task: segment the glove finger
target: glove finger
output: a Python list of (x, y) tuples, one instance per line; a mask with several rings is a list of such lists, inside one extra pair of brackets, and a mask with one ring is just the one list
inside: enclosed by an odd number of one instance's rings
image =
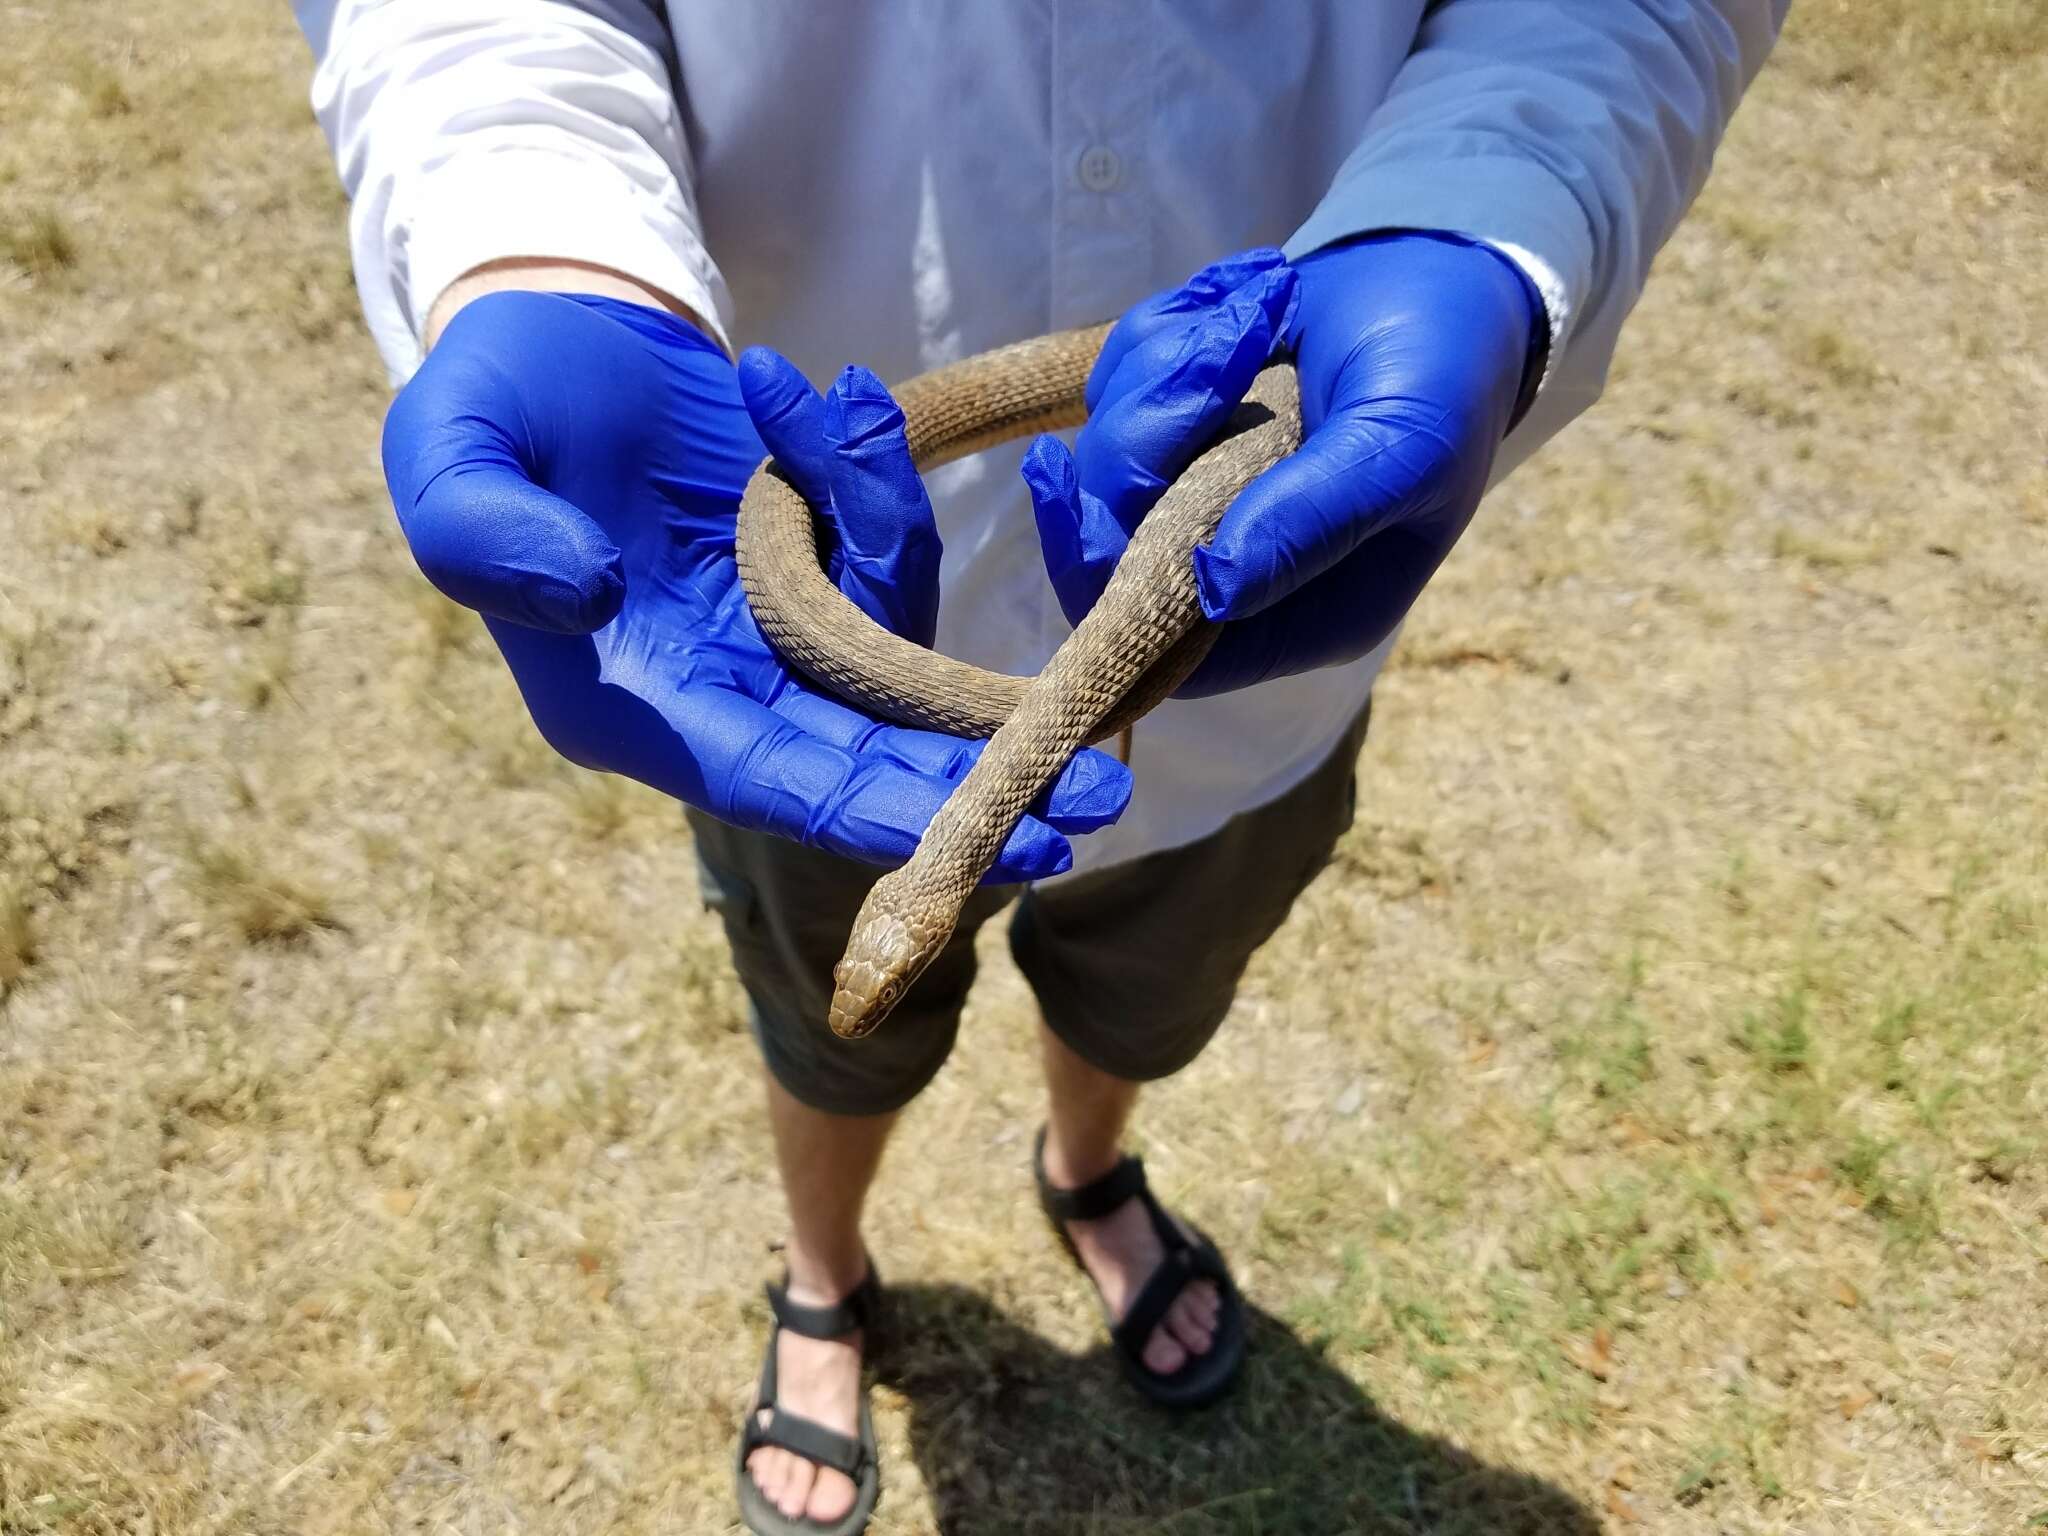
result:
[(840, 545), (839, 585), (857, 604), (886, 627), (927, 647), (933, 643), (937, 627), (941, 541), (929, 500), (910, 454), (901, 411), (877, 375), (861, 367), (847, 368), (822, 404), (832, 511)]
[(625, 596), (622, 556), (600, 527), (574, 506), (534, 485), (516, 468), (473, 462), (456, 465), (434, 478), (415, 500), (395, 502), (401, 526), (422, 572), (446, 597), (486, 615), (558, 634), (585, 634), (602, 627), (616, 617)]
[(824, 434), (824, 402), (793, 363), (772, 349), (756, 346), (744, 350), (737, 365), (742, 399), (768, 452), (812, 507), (825, 507), (830, 497), (828, 454)]
[[(488, 621), (541, 734), (565, 758), (589, 768), (618, 773), (742, 827), (765, 831), (864, 862), (896, 865), (907, 859), (954, 785), (951, 777), (917, 771), (877, 754), (864, 754), (806, 730), (803, 723), (721, 684), (690, 682), (644, 694), (606, 678), (596, 644), (588, 638), (544, 634), (516, 625)], [(1072, 867), (1071, 844), (1043, 820), (1027, 816), (1012, 833), (988, 879), (1005, 883), (1043, 878)]]
[[(897, 864), (908, 859), (953, 782), (862, 755), (814, 735), (749, 696), (715, 684), (691, 683), (647, 697), (604, 678), (596, 646), (586, 638), (542, 634), (514, 625), (490, 624), (543, 736), (565, 757), (584, 766), (621, 774), (744, 828), (772, 833), (864, 863)], [(1072, 867), (1072, 849), (1066, 838), (1035, 817), (1025, 817), (1011, 835), (988, 880), (1010, 882), (1044, 878)]]
[(1179, 288), (1162, 290), (1129, 309), (1113, 327), (1091, 371), (1084, 396), (1089, 410), (1094, 411), (1108, 382), (1125, 356), (1155, 333), (1175, 325), (1188, 316), (1215, 306), (1252, 280), (1286, 266), (1285, 256), (1276, 248), (1260, 247), (1228, 255), (1202, 268)]
[(1163, 490), (1222, 426), (1273, 353), (1293, 291), (1295, 276), (1284, 267), (1259, 275), (1224, 303), (1155, 334), (1125, 356), (1075, 445), (1080, 482), (1126, 529), (1133, 528)]
[[(987, 743), (877, 722), (846, 705), (801, 688), (792, 688), (774, 703), (775, 712), (817, 738), (865, 757), (878, 758), (925, 776), (957, 783), (979, 758)], [(1048, 791), (1034, 804), (1031, 811), (1056, 830), (1071, 833), (1094, 831), (1113, 822), (1128, 805), (1133, 787), (1129, 769), (1105, 753), (1085, 748), (1067, 764)]]
[(1030, 811), (1060, 833), (1081, 834), (1096, 831), (1115, 822), (1129, 806), (1135, 783), (1129, 768), (1107, 753), (1087, 747), (1072, 758), (1050, 788), (1033, 802)]
[(1058, 438), (1042, 434), (1025, 453), (1020, 469), (1031, 499), (1046, 571), (1068, 621), (1076, 625), (1097, 601), (1128, 544), (1128, 535), (1099, 499), (1081, 493), (1073, 456)]
[(1223, 628), (1210, 654), (1176, 696), (1194, 698), (1225, 692), (1360, 657), (1388, 640), (1405, 617), (1447, 553), (1437, 542), (1394, 527), (1372, 538), (1343, 561), (1281, 603)]
[(445, 595), (482, 613), (559, 633), (586, 633), (611, 621), (624, 598), (621, 554), (603, 530), (577, 507), (535, 485), (528, 471), (532, 450), (507, 424), (521, 421), (519, 400), (495, 396), (491, 377), (454, 350), (434, 355), (392, 403), (382, 434), (382, 463), (398, 519), (421, 570)]
[(1210, 543), (1195, 552), (1195, 568), (1204, 614), (1213, 620), (1242, 620), (1287, 597), (1346, 558), (1366, 540), (1389, 525), (1425, 513), (1445, 499), (1458, 448), (1440, 420), (1421, 418), (1408, 422), (1348, 413), (1329, 418), (1298, 451), (1257, 477), (1227, 508)]
[[(909, 770), (883, 758), (864, 755), (815, 736), (757, 701), (720, 689), (684, 689), (676, 702), (688, 721), (687, 746), (704, 781), (705, 798), (696, 802), (736, 825), (774, 833), (838, 855), (870, 863), (899, 864), (908, 858), (953, 787), (952, 780)], [(1004, 883), (1044, 878), (1072, 867), (1071, 844), (1043, 821), (1027, 815), (1012, 832), (986, 881)]]

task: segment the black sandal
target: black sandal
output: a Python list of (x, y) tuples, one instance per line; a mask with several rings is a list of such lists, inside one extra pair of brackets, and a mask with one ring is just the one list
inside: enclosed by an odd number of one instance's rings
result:
[[(746, 1415), (735, 1467), (743, 1522), (758, 1536), (855, 1536), (866, 1528), (878, 1502), (880, 1489), (877, 1441), (865, 1392), (860, 1407), (858, 1440), (780, 1408), (776, 1401), (778, 1341), (784, 1328), (804, 1338), (831, 1340), (862, 1329), (864, 1351), (871, 1349), (882, 1296), (872, 1266), (867, 1277), (853, 1292), (833, 1306), (813, 1307), (791, 1301), (784, 1286), (770, 1285), (765, 1289), (774, 1319), (754, 1407)], [(802, 1516), (789, 1518), (767, 1499), (753, 1479), (746, 1463), (753, 1450), (765, 1445), (785, 1449), (818, 1466), (840, 1471), (856, 1485), (856, 1500), (845, 1516), (828, 1526)], [(768, 1409), (767, 1423), (761, 1421), (761, 1409)]]
[[(1205, 1235), (1196, 1230), (1192, 1241), (1168, 1215), (1149, 1189), (1141, 1160), (1128, 1155), (1101, 1178), (1074, 1190), (1055, 1189), (1047, 1178), (1043, 1159), (1045, 1132), (1041, 1127), (1034, 1148), (1034, 1168), (1041, 1205), (1067, 1253), (1087, 1273), (1065, 1223), (1105, 1218), (1133, 1197), (1141, 1201), (1165, 1250), (1165, 1259), (1143, 1285), (1121, 1323), (1105, 1315), (1120, 1362), (1136, 1389), (1155, 1404), (1172, 1409), (1191, 1409), (1212, 1403), (1229, 1387), (1243, 1361), (1247, 1337), (1244, 1303), (1219, 1252)], [(1221, 1297), (1216, 1329), (1209, 1351), (1189, 1359), (1171, 1375), (1160, 1375), (1143, 1364), (1142, 1352), (1150, 1336), (1184, 1288), (1197, 1277), (1214, 1281)]]

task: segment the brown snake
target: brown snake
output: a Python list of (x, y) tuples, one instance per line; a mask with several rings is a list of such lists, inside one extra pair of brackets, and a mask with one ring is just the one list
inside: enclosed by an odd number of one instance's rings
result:
[[(769, 460), (756, 470), (741, 501), (737, 530), (737, 564), (757, 623), (789, 665), (815, 683), (892, 722), (991, 741), (934, 818), (910, 861), (876, 882), (859, 911), (836, 975), (829, 1024), (843, 1038), (860, 1038), (878, 1026), (950, 937), (964, 904), (991, 867), (1019, 820), (1082, 746), (1118, 733), (1172, 693), (1206, 655), (1220, 627), (1202, 617), (1191, 553), (1211, 536), (1225, 506), (1248, 481), (1299, 446), (1301, 409), (1292, 365), (1267, 367), (1217, 438), (1180, 475), (1141, 522), (1100, 599), (1034, 679), (997, 674), (948, 657), (887, 631), (844, 596), (822, 570), (814, 512)], [(1110, 328), (1101, 326), (1058, 333), (995, 350), (913, 378), (896, 389), (913, 459), (922, 471), (1018, 436), (1079, 425), (1085, 419), (1084, 386)]]

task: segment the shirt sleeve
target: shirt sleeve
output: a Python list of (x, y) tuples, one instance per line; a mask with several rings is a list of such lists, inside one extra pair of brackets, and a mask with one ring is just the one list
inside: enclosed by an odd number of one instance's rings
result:
[(1543, 297), (1551, 330), (1547, 372), (1534, 404), (1504, 445), (1495, 472), (1503, 475), (1599, 397), (1623, 321), (1641, 292), (1652, 259), (1703, 185), (1723, 130), (1778, 34), (1791, 0), (1444, 0), (1428, 12), (1412, 52), (1322, 202), (1285, 248), (1296, 256), (1357, 234), (1394, 228), (1445, 230), (1489, 244), (1517, 263)]
[(407, 378), (421, 360), (420, 332), (436, 299), (457, 277), (493, 259), (520, 256), (582, 261), (614, 268), (685, 303), (726, 341), (731, 322), (729, 295), (702, 239), (662, 0), (293, 0), (299, 21), (317, 57), (311, 100), (351, 200), (351, 246), (358, 288), (371, 330), (395, 381)]

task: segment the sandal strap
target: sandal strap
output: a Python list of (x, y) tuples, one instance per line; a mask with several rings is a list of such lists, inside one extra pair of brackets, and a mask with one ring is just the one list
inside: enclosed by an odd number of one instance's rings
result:
[(1034, 1164), (1043, 1205), (1056, 1222), (1097, 1220), (1109, 1215), (1132, 1198), (1147, 1193), (1147, 1182), (1142, 1160), (1134, 1156), (1124, 1156), (1106, 1173), (1088, 1184), (1072, 1189), (1054, 1187), (1045, 1173), (1043, 1155), (1045, 1131), (1040, 1128), (1034, 1153)]
[(766, 1424), (759, 1422), (758, 1411), (747, 1418), (742, 1458), (764, 1444), (783, 1449), (819, 1466), (839, 1471), (858, 1485), (868, 1462), (868, 1450), (861, 1441), (771, 1404)]
[(879, 1283), (871, 1266), (867, 1277), (851, 1292), (837, 1303), (817, 1306), (795, 1302), (788, 1294), (785, 1283), (766, 1286), (767, 1299), (778, 1325), (799, 1336), (819, 1340), (830, 1340), (871, 1326), (879, 1306)]
[(1196, 1279), (1207, 1279), (1218, 1285), (1227, 1305), (1235, 1305), (1235, 1288), (1227, 1266), (1213, 1244), (1199, 1233), (1189, 1236), (1170, 1216), (1149, 1188), (1141, 1159), (1128, 1155), (1100, 1179), (1074, 1190), (1059, 1190), (1050, 1183), (1044, 1168), (1045, 1129), (1041, 1128), (1034, 1148), (1034, 1166), (1042, 1204), (1071, 1256), (1080, 1261), (1064, 1222), (1102, 1219), (1133, 1198), (1139, 1200), (1163, 1250), (1162, 1260), (1144, 1282), (1124, 1318), (1110, 1328), (1113, 1344), (1130, 1365), (1149, 1377), (1153, 1374), (1142, 1363), (1143, 1349), (1183, 1290)]
[(1207, 1278), (1227, 1293), (1231, 1286), (1229, 1272), (1216, 1250), (1206, 1240), (1190, 1243), (1156, 1210), (1156, 1202), (1146, 1197), (1156, 1221), (1173, 1233), (1174, 1241), (1168, 1244), (1164, 1259), (1147, 1278), (1124, 1318), (1111, 1329), (1113, 1342), (1119, 1351), (1132, 1361), (1140, 1361), (1146, 1344), (1184, 1289), (1196, 1279)]

